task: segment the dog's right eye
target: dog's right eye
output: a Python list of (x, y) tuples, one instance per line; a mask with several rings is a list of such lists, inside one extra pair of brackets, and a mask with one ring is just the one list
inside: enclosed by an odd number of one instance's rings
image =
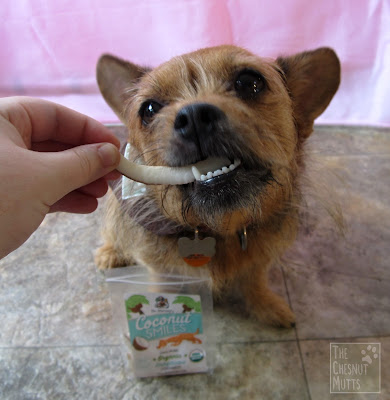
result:
[(139, 111), (139, 114), (141, 118), (143, 125), (148, 125), (163, 106), (159, 103), (153, 100), (146, 100), (142, 105)]
[(236, 78), (234, 83), (234, 87), (236, 92), (242, 99), (247, 100), (252, 100), (256, 99), (259, 94), (265, 89), (266, 85), (264, 77), (258, 72), (254, 70), (250, 69), (245, 69), (240, 72)]

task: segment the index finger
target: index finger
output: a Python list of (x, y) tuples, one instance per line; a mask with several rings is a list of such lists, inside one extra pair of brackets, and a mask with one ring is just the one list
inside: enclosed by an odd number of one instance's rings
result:
[(106, 142), (112, 143), (119, 148), (120, 144), (118, 139), (103, 125), (97, 121), (85, 115), (58, 104), (40, 99), (25, 97), (10, 97), (0, 99), (0, 113), (14, 125), (22, 137), (28, 148), (31, 148), (31, 142), (42, 142), (50, 140), (68, 144), (75, 146), (86, 144)]

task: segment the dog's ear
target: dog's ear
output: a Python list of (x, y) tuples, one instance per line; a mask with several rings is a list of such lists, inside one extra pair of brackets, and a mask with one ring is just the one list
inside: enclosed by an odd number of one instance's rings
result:
[(97, 64), (96, 71), (97, 82), (100, 90), (105, 100), (121, 120), (121, 121), (125, 123), (123, 114), (125, 102), (131, 97), (131, 90), (134, 85), (140, 78), (145, 73), (151, 69), (137, 65), (123, 60), (108, 54), (105, 54), (100, 57)]
[(340, 62), (335, 52), (329, 48), (320, 48), (313, 51), (300, 53), (290, 57), (278, 57), (277, 62), (284, 74), (289, 92), (293, 102), (294, 116), (296, 120), (301, 138), (305, 139), (312, 133), (314, 121), (327, 107), (337, 90), (340, 82)]

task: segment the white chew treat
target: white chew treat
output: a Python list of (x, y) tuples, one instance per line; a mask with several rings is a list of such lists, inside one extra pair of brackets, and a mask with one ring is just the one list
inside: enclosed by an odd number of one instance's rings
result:
[(213, 170), (229, 163), (229, 160), (225, 158), (213, 158), (198, 162), (192, 166), (175, 167), (153, 166), (149, 166), (132, 163), (124, 157), (122, 155), (117, 169), (118, 171), (132, 180), (146, 184), (155, 185), (180, 185), (189, 183), (195, 181), (195, 178), (193, 170), (194, 167), (202, 173), (204, 170)]
[(121, 156), (121, 160), (117, 169), (120, 173), (133, 180), (146, 184), (157, 185), (155, 184), (174, 185), (179, 185), (189, 183), (195, 180), (195, 179), (190, 166), (177, 168), (173, 168), (160, 166), (147, 166), (133, 163), (126, 159), (125, 157)]

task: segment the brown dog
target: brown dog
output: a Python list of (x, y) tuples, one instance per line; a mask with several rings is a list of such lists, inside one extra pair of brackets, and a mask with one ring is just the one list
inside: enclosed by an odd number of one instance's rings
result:
[(137, 262), (158, 271), (171, 271), (187, 274), (199, 274), (203, 269), (189, 266), (178, 253), (178, 241), (180, 237), (194, 238), (194, 230), (198, 227), (200, 239), (212, 236), (216, 241), (216, 252), (205, 267), (211, 272), (214, 294), (219, 295), (237, 290), (244, 299), (248, 310), (261, 320), (277, 326), (290, 327), (294, 325), (294, 315), (285, 301), (267, 287), (267, 272), (294, 240), (297, 231), (300, 200), (300, 178), (305, 166), (304, 143), (313, 130), (313, 122), (326, 108), (337, 90), (340, 79), (340, 63), (332, 49), (324, 48), (274, 60), (260, 58), (243, 49), (231, 45), (201, 50), (175, 58), (152, 70), (129, 63), (108, 55), (101, 57), (97, 67), (97, 80), (104, 98), (130, 130), (128, 140), (132, 146), (132, 157), (147, 165), (178, 167), (194, 164), (202, 160), (215, 158), (228, 160), (227, 165), (218, 167), (218, 173), (204, 171), (192, 182), (181, 185), (148, 185), (143, 195), (126, 201), (110, 194), (104, 233), (105, 244), (97, 253), (96, 262), (100, 268), (109, 268)]

